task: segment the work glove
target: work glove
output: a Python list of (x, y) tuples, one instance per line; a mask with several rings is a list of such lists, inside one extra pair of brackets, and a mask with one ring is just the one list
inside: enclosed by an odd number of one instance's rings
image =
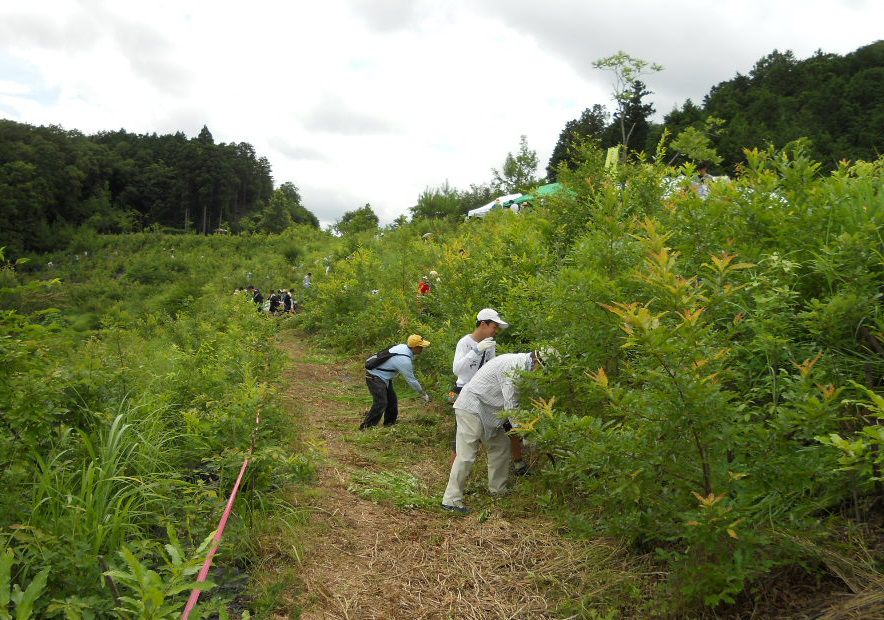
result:
[(497, 344), (493, 338), (489, 337), (479, 342), (477, 346), (478, 352), (482, 353), (490, 349), (494, 349)]
[(425, 404), (429, 404), (430, 400), (430, 397), (428, 393), (424, 391), (425, 392), (421, 392), (421, 398), (424, 403)]

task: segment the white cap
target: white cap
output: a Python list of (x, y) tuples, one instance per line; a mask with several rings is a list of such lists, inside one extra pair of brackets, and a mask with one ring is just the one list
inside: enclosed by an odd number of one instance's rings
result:
[(510, 325), (500, 317), (496, 310), (489, 308), (484, 308), (477, 315), (477, 321), (492, 321), (498, 324), (501, 329), (505, 329)]

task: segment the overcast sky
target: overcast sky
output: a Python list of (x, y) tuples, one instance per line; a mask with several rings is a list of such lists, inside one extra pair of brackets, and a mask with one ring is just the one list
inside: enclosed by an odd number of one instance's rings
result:
[(712, 85), (749, 72), (755, 62), (775, 49), (806, 58), (818, 50), (842, 55), (882, 38), (883, 0), (755, 0), (706, 2), (635, 0), (327, 0), (316, 2), (197, 0), (150, 1), (54, 0), (0, 0), (0, 117), (35, 125), (54, 124), (88, 133), (121, 128), (134, 133), (184, 133), (193, 138), (207, 124), (216, 142), (249, 142), (270, 161), (276, 186), (289, 180), (300, 188), (304, 204), (326, 225), (369, 202), (384, 225), (409, 210), (423, 190), (446, 182), (458, 188), (490, 181), (492, 168), (500, 168), (508, 152), (516, 152), (522, 133), (539, 155), (541, 175), (564, 124), (597, 102), (611, 107), (611, 74), (591, 68), (594, 60), (622, 51), (666, 68), (645, 78), (659, 116), (691, 98), (699, 104)]

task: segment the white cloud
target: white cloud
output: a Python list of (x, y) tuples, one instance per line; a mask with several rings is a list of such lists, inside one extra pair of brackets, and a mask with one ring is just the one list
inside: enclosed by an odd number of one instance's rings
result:
[(661, 115), (690, 97), (699, 102), (712, 85), (749, 71), (756, 60), (778, 48), (805, 58), (817, 49), (843, 54), (876, 40), (884, 15), (883, 3), (854, 0), (835, 2), (784, 0), (775, 3), (752, 0), (703, 5), (674, 0), (668, 3), (561, 0), (546, 4), (528, 0), (454, 0), (442, 4), (428, 0), (331, 0), (321, 3), (288, 3), (260, 0), (249, 4), (192, 0), (124, 3), (95, 0), (46, 0), (25, 5), (0, 4), (0, 114), (30, 124), (57, 124), (89, 133), (120, 128), (139, 133), (183, 131), (193, 137), (205, 123), (219, 142), (248, 142), (271, 162), (276, 183), (292, 181), (301, 189), (305, 205), (327, 224), (369, 202), (385, 224), (408, 210), (423, 189), (448, 181), (457, 188), (487, 181), (525, 133), (544, 166), (564, 124), (595, 103), (609, 104), (610, 76), (591, 68), (592, 61), (620, 50), (665, 65), (666, 71), (646, 78), (652, 101)]
[(26, 85), (18, 82), (6, 80), (0, 80), (0, 96), (6, 95), (9, 96), (21, 96), (30, 94), (33, 90)]
[(273, 136), (268, 139), (269, 146), (275, 150), (280, 155), (292, 160), (303, 160), (323, 162), (329, 161), (326, 155), (316, 149), (289, 144), (285, 138)]
[(361, 108), (364, 100), (354, 96), (352, 104), (343, 100), (335, 93), (326, 92), (305, 116), (303, 120), (303, 125), (306, 130), (316, 132), (325, 132), (355, 136), (393, 133), (397, 131), (396, 123), (381, 113), (368, 112)]

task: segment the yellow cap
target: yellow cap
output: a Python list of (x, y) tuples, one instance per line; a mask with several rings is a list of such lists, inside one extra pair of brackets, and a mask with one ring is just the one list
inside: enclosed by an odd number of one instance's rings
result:
[(430, 342), (423, 339), (420, 335), (413, 334), (408, 337), (407, 342), (407, 347), (425, 347), (430, 346)]

